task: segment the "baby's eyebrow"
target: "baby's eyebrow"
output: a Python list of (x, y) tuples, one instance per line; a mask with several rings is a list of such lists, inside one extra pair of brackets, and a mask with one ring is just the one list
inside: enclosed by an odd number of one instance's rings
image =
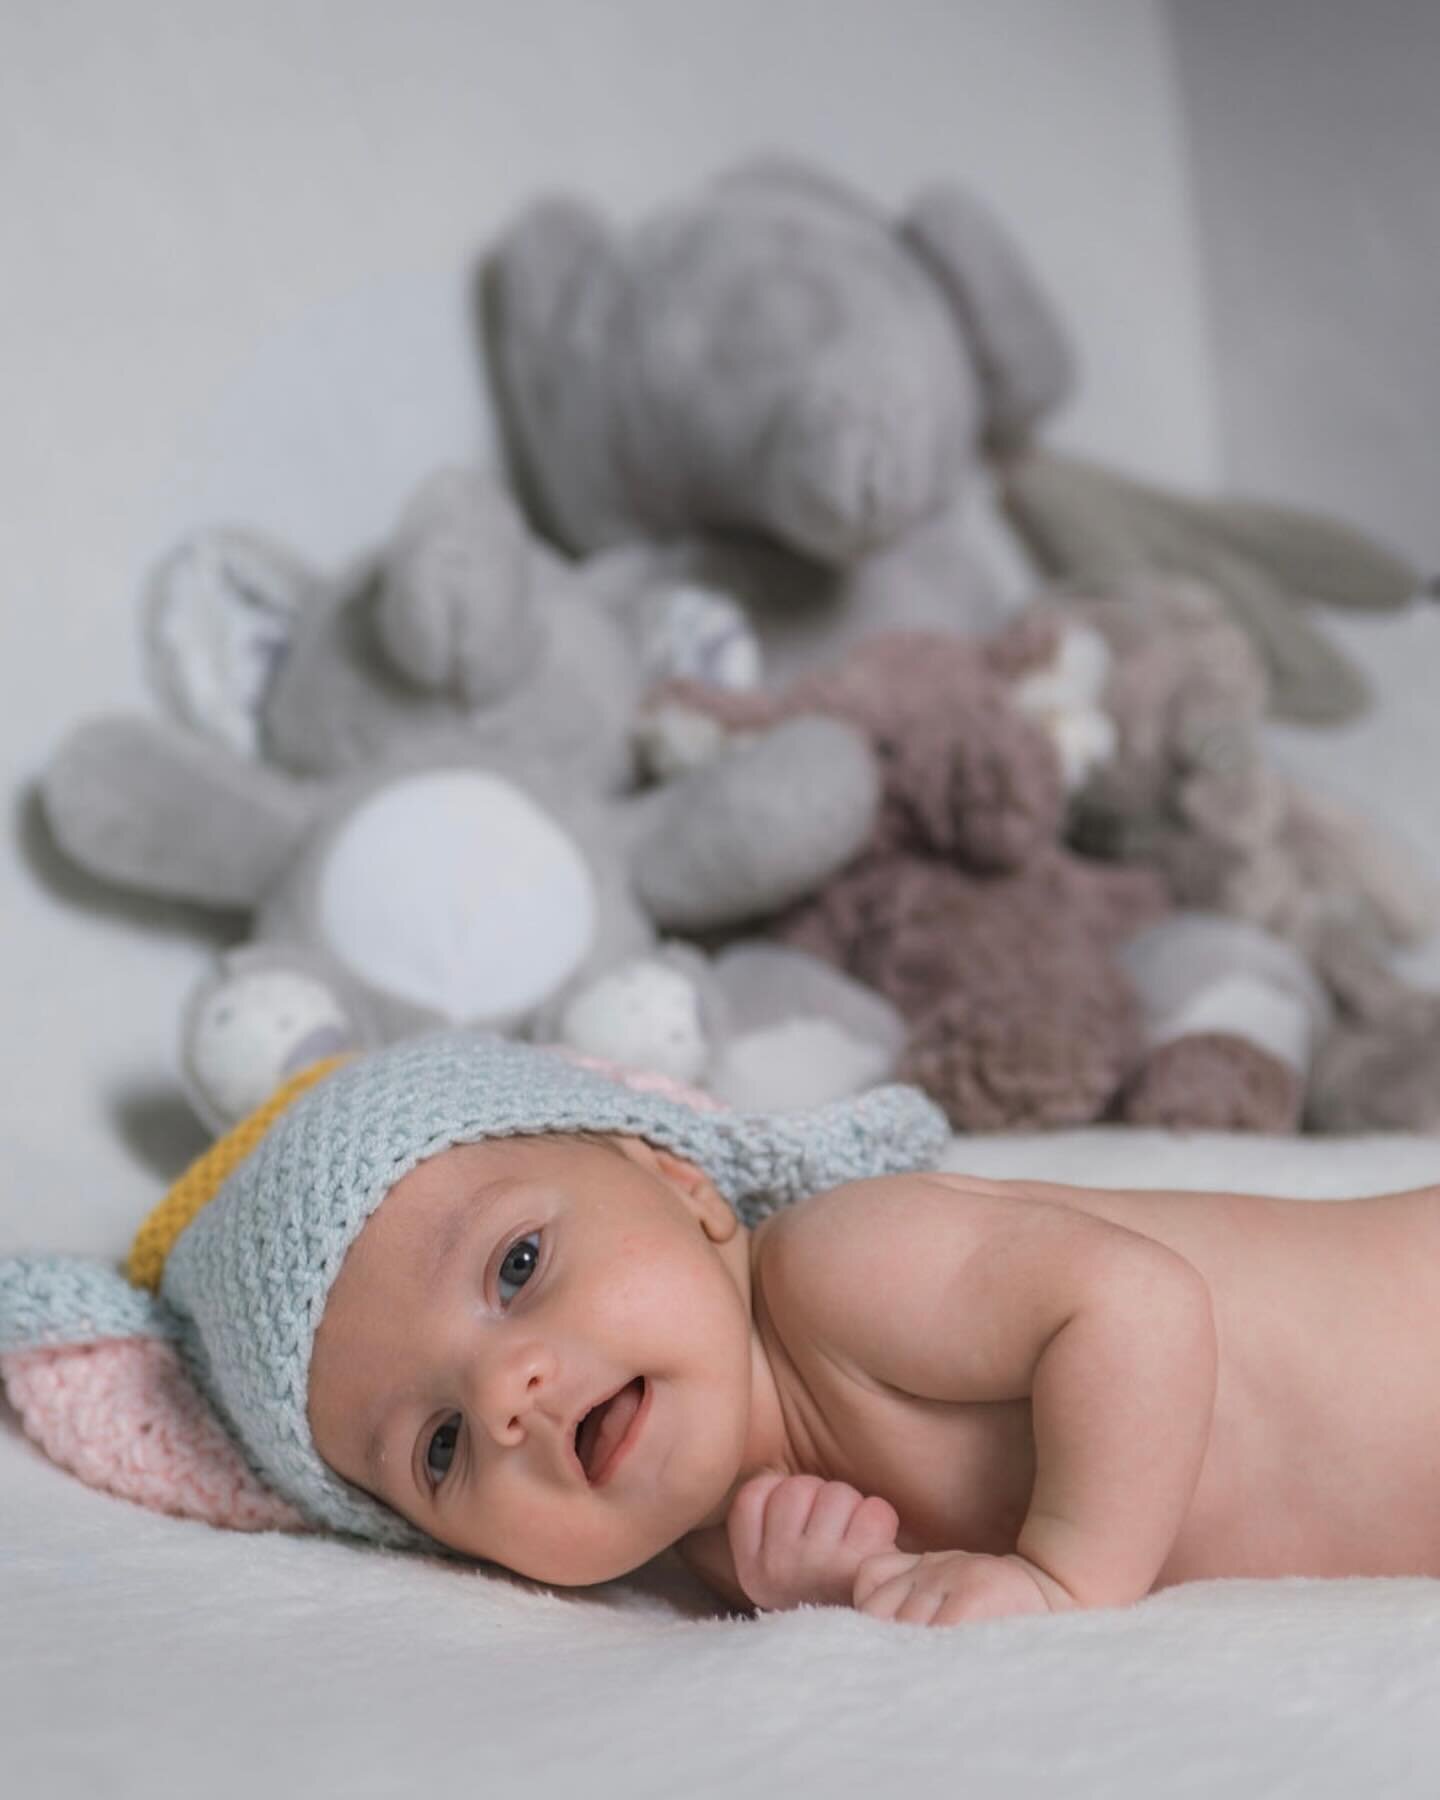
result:
[(520, 1185), (520, 1177), (513, 1175), (505, 1175), (491, 1180), (468, 1192), (451, 1209), (448, 1216), (438, 1230), (431, 1246), (425, 1269), (425, 1283), (427, 1288), (435, 1283), (471, 1229), (476, 1227), (485, 1210), (506, 1191)]

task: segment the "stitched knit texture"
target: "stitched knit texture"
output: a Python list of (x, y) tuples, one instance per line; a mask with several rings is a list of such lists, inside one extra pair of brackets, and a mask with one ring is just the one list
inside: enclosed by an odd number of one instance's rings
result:
[(154, 1510), (243, 1531), (305, 1529), (301, 1516), (260, 1482), (184, 1372), (172, 1344), (144, 1337), (0, 1356), (0, 1377), (27, 1433), (52, 1460), (87, 1484)]
[(641, 1092), (547, 1051), (475, 1033), (447, 1033), (405, 1042), (346, 1065), (297, 1099), (179, 1237), (165, 1266), (161, 1296), (182, 1318), (181, 1348), (195, 1376), (271, 1485), (313, 1522), (389, 1545), (434, 1549), (431, 1539), (329, 1471), (316, 1453), (305, 1410), (311, 1349), (326, 1299), (348, 1248), (390, 1189), (414, 1166), (450, 1145), (503, 1136), (589, 1130), (637, 1136), (695, 1162), (749, 1225), (793, 1201), (852, 1179), (931, 1166), (949, 1138), (940, 1111), (914, 1089), (892, 1086), (810, 1112), (767, 1115), (701, 1111), (663, 1095)]
[(338, 1067), (345, 1058), (331, 1057), (311, 1065), (287, 1081), (270, 1098), (197, 1158), (145, 1219), (137, 1233), (124, 1269), (128, 1279), (134, 1284), (158, 1292), (167, 1255), (182, 1230), (214, 1196), (225, 1179), (252, 1153), (277, 1118), (304, 1092)]

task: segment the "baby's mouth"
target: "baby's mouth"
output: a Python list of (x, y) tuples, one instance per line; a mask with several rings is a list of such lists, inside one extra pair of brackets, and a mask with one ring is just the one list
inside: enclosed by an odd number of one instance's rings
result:
[(610, 1397), (587, 1412), (577, 1428), (575, 1439), (576, 1452), (588, 1482), (593, 1485), (603, 1479), (616, 1451), (625, 1440), (646, 1398), (644, 1377), (636, 1377)]

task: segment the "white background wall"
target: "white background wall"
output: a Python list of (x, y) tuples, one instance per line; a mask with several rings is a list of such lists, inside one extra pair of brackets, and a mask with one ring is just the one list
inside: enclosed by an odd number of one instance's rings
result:
[(1440, 143), (1440, 4), (1424, 0), (1172, 0), (1205, 280), (1211, 312), (1224, 470), (1232, 484), (1328, 508), (1386, 536), (1431, 572), (1440, 571)]
[[(1087, 385), (1062, 435), (1133, 464), (1199, 480), (1214, 469), (1215, 431), (1169, 42), (1161, 8), (1141, 0), (529, 0), (186, 0), (10, 0), (0, 12), (0, 394), (0, 570), (0, 785), (18, 796), (74, 718), (142, 701), (134, 613), (143, 569), (187, 525), (229, 517), (270, 526), (320, 556), (341, 555), (381, 530), (408, 486), (435, 460), (484, 442), (463, 318), (463, 270), (479, 245), (538, 185), (574, 183), (630, 214), (756, 146), (809, 153), (888, 201), (947, 171), (972, 180), (1002, 212), (1062, 299), (1081, 346)], [(183, 1142), (171, 1105), (174, 1019), (206, 944), (133, 910), (86, 911), (41, 884), (10, 837), (0, 849), (1, 1138), (11, 1172), (0, 1207), (0, 1253), (15, 1242), (116, 1252)]]

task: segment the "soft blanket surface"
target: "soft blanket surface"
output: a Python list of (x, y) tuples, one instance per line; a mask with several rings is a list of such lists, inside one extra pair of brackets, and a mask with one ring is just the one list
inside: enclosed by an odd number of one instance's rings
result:
[[(1130, 1610), (930, 1632), (821, 1608), (749, 1621), (721, 1616), (679, 1568), (664, 1563), (610, 1588), (563, 1596), (497, 1575), (325, 1541), (231, 1534), (159, 1517), (87, 1490), (49, 1466), (12, 1428), (1, 1429), (0, 1728), (4, 1791), (20, 1795), (207, 1796), (471, 1793), (675, 1795), (904, 1792), (908, 1795), (1432, 1795), (1440, 1756), (1440, 1584), (1423, 1580), (1204, 1584), (1159, 1595)], [(1267, 1140), (1096, 1130), (1037, 1137), (956, 1141), (946, 1165), (999, 1176), (1023, 1174), (1118, 1185), (1223, 1186), (1330, 1198), (1440, 1178), (1440, 1144), (1415, 1139)]]

